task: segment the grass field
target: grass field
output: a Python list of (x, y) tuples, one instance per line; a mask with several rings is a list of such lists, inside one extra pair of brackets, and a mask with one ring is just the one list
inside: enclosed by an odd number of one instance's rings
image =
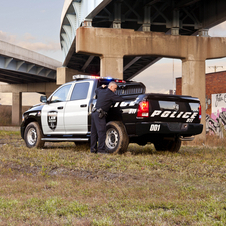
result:
[(0, 131), (0, 225), (80, 225), (89, 226), (128, 225), (152, 225), (156, 226), (181, 225), (226, 225), (226, 151), (224, 147), (189, 146), (182, 146), (180, 153), (156, 152), (151, 144), (143, 147), (133, 144), (129, 145), (128, 152), (123, 155), (110, 155), (90, 154), (88, 145), (77, 145), (70, 143), (49, 143), (42, 149), (28, 149), (20, 138), (19, 132), (12, 132)]

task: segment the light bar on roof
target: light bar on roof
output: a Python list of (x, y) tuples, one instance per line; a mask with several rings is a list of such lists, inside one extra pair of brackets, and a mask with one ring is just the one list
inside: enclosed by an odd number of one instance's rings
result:
[(118, 83), (125, 83), (125, 81), (123, 80), (116, 79), (109, 77), (103, 77), (92, 75), (73, 75), (72, 77), (74, 80), (79, 79), (100, 79), (113, 80)]
[(77, 79), (97, 79), (102, 78), (100, 76), (86, 75), (73, 75), (72, 78), (76, 80)]

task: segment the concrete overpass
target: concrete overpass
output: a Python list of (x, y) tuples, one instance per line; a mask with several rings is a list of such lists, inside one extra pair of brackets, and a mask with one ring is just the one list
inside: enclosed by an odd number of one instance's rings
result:
[[(63, 64), (64, 68), (59, 68), (57, 72), (57, 77), (61, 77), (62, 81), (66, 82), (71, 80), (71, 73), (83, 72), (126, 79), (131, 79), (145, 69), (163, 57), (177, 58), (182, 60), (182, 94), (195, 96), (200, 98), (204, 110), (205, 108), (205, 60), (226, 57), (226, 38), (212, 38), (208, 36), (208, 29), (226, 20), (226, 2), (222, 0), (215, 1), (207, 0), (106, 0), (101, 1), (66, 0), (63, 11), (61, 21), (61, 45), (64, 56)], [(205, 140), (205, 113), (203, 110), (202, 117), (202, 122), (204, 125), (204, 132), (200, 138)]]
[[(76, 30), (81, 26), (101, 28), (130, 29), (143, 32), (162, 32), (166, 34), (186, 36), (208, 36), (208, 29), (226, 20), (226, 4), (224, 0), (213, 1), (209, 0), (143, 0), (145, 1), (136, 0), (66, 0), (62, 11), (60, 37), (63, 56), (63, 66), (82, 72), (93, 74), (101, 74), (101, 67), (102, 55), (78, 52), (76, 48)], [(154, 63), (159, 60), (162, 56), (139, 54), (133, 56), (129, 55), (123, 55), (122, 67), (120, 76), (127, 80), (132, 78)]]
[(12, 125), (19, 125), (21, 121), (22, 112), (22, 92), (30, 92), (45, 93), (48, 97), (56, 88), (56, 69), (61, 66), (61, 63), (57, 61), (32, 51), (1, 41), (0, 42), (0, 82), (6, 83), (0, 85), (0, 92), (5, 93), (12, 93)]

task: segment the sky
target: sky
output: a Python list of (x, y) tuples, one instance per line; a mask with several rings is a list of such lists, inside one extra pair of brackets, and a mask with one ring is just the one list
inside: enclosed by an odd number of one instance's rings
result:
[[(61, 15), (64, 3), (64, 0), (9, 0), (11, 1), (1, 0), (0, 7), (0, 40), (8, 42), (42, 54), (62, 62), (62, 57), (60, 45), (60, 23)], [(181, 60), (163, 58), (155, 64), (144, 71), (132, 79), (145, 83), (148, 92), (168, 93), (169, 89), (175, 89), (175, 78), (181, 77), (182, 69), (182, 65)], [(226, 58), (215, 60), (210, 60), (206, 61), (206, 73), (212, 72), (214, 71), (213, 66), (218, 66), (217, 71), (226, 70)], [(213, 37), (226, 37), (226, 22), (225, 22), (209, 30), (209, 35)], [(29, 94), (23, 93), (23, 105), (32, 105), (39, 102), (39, 95), (33, 93)], [(0, 93), (0, 104), (12, 104), (12, 99), (11, 94), (4, 94)]]

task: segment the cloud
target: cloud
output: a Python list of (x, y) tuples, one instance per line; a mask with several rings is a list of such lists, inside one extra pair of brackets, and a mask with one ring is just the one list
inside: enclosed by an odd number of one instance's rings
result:
[(37, 39), (29, 33), (26, 33), (22, 36), (18, 36), (9, 34), (0, 30), (0, 40), (25, 48), (36, 52), (43, 51), (47, 52), (50, 51), (59, 51), (60, 49), (60, 43), (56, 42), (52, 40), (47, 41), (43, 42), (37, 41)]
[(14, 35), (10, 35), (5, 32), (4, 32), (0, 30), (0, 40), (11, 43), (15, 43), (16, 41), (16, 36)]
[(23, 39), (27, 41), (35, 40), (35, 37), (33, 36), (29, 33), (25, 33), (23, 36)]
[(33, 42), (35, 43), (27, 42), (19, 42), (17, 45), (30, 50), (35, 51), (44, 51), (42, 50), (47, 51), (56, 51), (60, 50), (60, 44), (56, 42), (52, 41), (51, 41), (47, 43), (46, 44), (41, 42)]

